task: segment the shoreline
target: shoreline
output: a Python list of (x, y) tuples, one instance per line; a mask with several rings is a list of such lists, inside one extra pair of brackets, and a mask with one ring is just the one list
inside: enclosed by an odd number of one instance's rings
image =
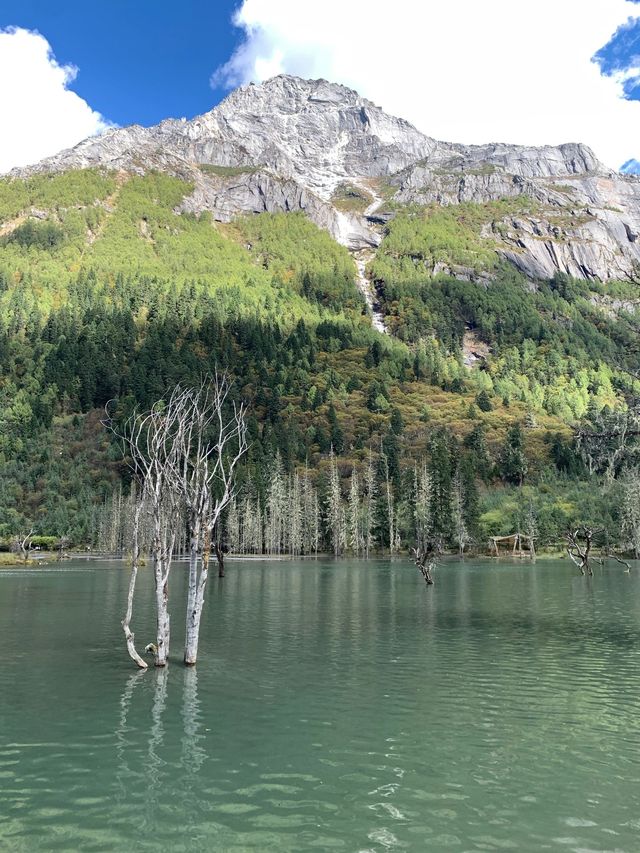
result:
[[(42, 567), (61, 566), (72, 561), (95, 562), (119, 562), (128, 567), (131, 559), (128, 555), (116, 555), (91, 552), (67, 552), (63, 560), (59, 560), (56, 552), (38, 552), (38, 556), (33, 556), (26, 562), (18, 558), (10, 559), (13, 555), (0, 553), (0, 571), (4, 570), (29, 569)], [(441, 558), (442, 563), (478, 560), (489, 563), (511, 563), (534, 564), (538, 561), (567, 560), (566, 551), (541, 551), (533, 559), (526, 557), (515, 557), (508, 555), (497, 557), (486, 554), (469, 553), (461, 556), (455, 553), (444, 554)], [(352, 560), (365, 561), (365, 558), (357, 555), (342, 555), (337, 557), (329, 553), (320, 553), (311, 555), (225, 554), (225, 561), (234, 562), (280, 562), (330, 560), (337, 562)], [(412, 554), (372, 554), (368, 562), (408, 560), (413, 562)], [(177, 563), (189, 562), (188, 555), (180, 555), (172, 562)], [(631, 562), (635, 562), (634, 557), (627, 557)]]

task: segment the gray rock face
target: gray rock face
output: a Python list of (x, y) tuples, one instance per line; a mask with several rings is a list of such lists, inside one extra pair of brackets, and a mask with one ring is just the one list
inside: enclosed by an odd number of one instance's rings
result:
[[(607, 171), (586, 146), (575, 144), (539, 148), (497, 144), (470, 147), (435, 141), (405, 121), (391, 116), (350, 89), (321, 80), (309, 81), (282, 75), (259, 85), (250, 84), (233, 92), (215, 109), (192, 120), (167, 120), (152, 128), (136, 126), (111, 130), (26, 169), (16, 170), (11, 174), (20, 175), (95, 166), (139, 172), (158, 168), (192, 181), (196, 188), (180, 209), (196, 212), (209, 209), (215, 218), (224, 222), (239, 214), (266, 211), (302, 211), (354, 251), (377, 245), (381, 237), (377, 229), (385, 220), (384, 205), (375, 188), (384, 182), (394, 190), (394, 202), (450, 205), (469, 201), (480, 203), (523, 196), (533, 199), (536, 212), (487, 224), (485, 234), (506, 257), (532, 278), (552, 276), (558, 269), (575, 276), (608, 280), (632, 275), (640, 257), (640, 178)], [(331, 201), (336, 188), (347, 181), (368, 189), (374, 201), (363, 214), (341, 212)], [(202, 170), (205, 165), (224, 168)]]
[(454, 159), (437, 150), (430, 159), (413, 165), (389, 179), (397, 189), (394, 200), (403, 203), (453, 205), (468, 202), (484, 203), (521, 196), (533, 200), (535, 213), (493, 222), (483, 233), (496, 244), (499, 252), (530, 278), (548, 278), (561, 271), (578, 278), (609, 280), (637, 276), (637, 266), (640, 262), (640, 179), (636, 176), (618, 174), (604, 168), (585, 145), (565, 145), (558, 148), (513, 148), (506, 146), (457, 147), (461, 153)]
[(225, 167), (257, 166), (266, 168), (280, 177), (293, 179), (322, 198), (329, 199), (336, 186), (351, 177), (374, 177), (391, 174), (430, 154), (436, 146), (435, 142), (422, 134), (407, 122), (387, 115), (379, 108), (350, 89), (321, 80), (309, 81), (282, 75), (259, 85), (250, 84), (235, 91), (213, 110), (192, 120), (167, 120), (152, 128), (136, 126), (111, 130), (98, 137), (91, 138), (28, 169), (15, 170), (15, 174), (97, 166), (142, 170), (153, 168), (185, 169), (190, 164), (212, 164)]

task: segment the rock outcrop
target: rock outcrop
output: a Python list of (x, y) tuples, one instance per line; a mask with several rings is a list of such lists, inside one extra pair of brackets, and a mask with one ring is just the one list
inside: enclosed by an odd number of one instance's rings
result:
[[(487, 222), (483, 235), (494, 243), (496, 250), (532, 278), (552, 276), (558, 269), (574, 276), (604, 280), (636, 276), (640, 260), (640, 177), (612, 172), (601, 165), (587, 146), (575, 144), (539, 148), (498, 144), (470, 146), (439, 142), (423, 134), (406, 121), (390, 116), (351, 89), (322, 80), (310, 81), (282, 75), (259, 85), (250, 84), (233, 92), (217, 108), (192, 120), (167, 120), (152, 128), (134, 126), (108, 131), (26, 169), (14, 170), (19, 175), (96, 166), (138, 172), (159, 168), (192, 181), (194, 190), (181, 209), (194, 212), (209, 210), (216, 219), (225, 222), (239, 214), (267, 211), (302, 211), (354, 251), (374, 246), (380, 241), (379, 229), (389, 214), (375, 188), (385, 188), (385, 198), (400, 204), (440, 204), (481, 203), (521, 196), (532, 200), (532, 208), (520, 215)], [(350, 181), (361, 187), (369, 181), (375, 203), (360, 213), (343, 211), (332, 201), (337, 189)]]

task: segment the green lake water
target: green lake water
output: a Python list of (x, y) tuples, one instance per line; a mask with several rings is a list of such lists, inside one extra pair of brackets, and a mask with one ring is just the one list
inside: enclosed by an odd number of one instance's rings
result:
[[(405, 851), (640, 851), (640, 570), (627, 575), (613, 563), (590, 579), (578, 577), (566, 562), (525, 563), (449, 562), (438, 569), (435, 587), (427, 588), (410, 561), (228, 562), (227, 578), (209, 587), (197, 669), (182, 667), (184, 564), (175, 566), (173, 581), (173, 661), (166, 670), (137, 673), (126, 655), (120, 624), (129, 572), (121, 564), (76, 562), (63, 566), (0, 572), (0, 846), (2, 851)], [(140, 648), (153, 638), (150, 570), (142, 572), (134, 627)]]

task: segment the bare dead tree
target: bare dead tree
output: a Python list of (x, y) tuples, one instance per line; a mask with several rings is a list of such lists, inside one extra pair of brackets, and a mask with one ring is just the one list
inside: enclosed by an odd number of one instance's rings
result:
[(194, 390), (176, 387), (166, 403), (160, 401), (148, 412), (131, 416), (122, 432), (118, 431), (108, 417), (107, 424), (123, 441), (141, 495), (134, 514), (132, 566), (125, 617), (122, 623), (130, 656), (140, 668), (147, 666), (135, 649), (134, 636), (130, 627), (140, 552), (140, 523), (144, 506), (151, 517), (151, 557), (153, 562), (156, 598), (157, 633), (156, 642), (145, 647), (153, 652), (156, 666), (164, 666), (168, 659), (170, 639), (170, 619), (168, 607), (168, 581), (182, 513), (186, 510), (190, 542), (189, 576), (187, 602), (187, 623), (184, 661), (188, 664), (195, 664), (213, 531), (217, 527), (224, 509), (233, 497), (233, 477), (236, 466), (248, 447), (244, 405), (229, 405), (230, 386), (227, 377), (216, 374)]
[(602, 472), (607, 483), (611, 484), (625, 461), (634, 453), (633, 441), (640, 436), (640, 414), (631, 408), (624, 411), (612, 412), (605, 416), (599, 415), (596, 423), (578, 429), (575, 434), (576, 446), (588, 468), (590, 474)]
[[(211, 546), (223, 512), (234, 496), (234, 472), (248, 446), (245, 405), (229, 402), (231, 386), (227, 377), (216, 372), (213, 377), (206, 379), (198, 389), (189, 393), (181, 403), (179, 434), (181, 438), (179, 488), (187, 511), (190, 539), (190, 554), (184, 662), (189, 665), (196, 664), (200, 628)], [(216, 554), (221, 546), (216, 542)], [(198, 560), (199, 551), (203, 558)]]
[(14, 553), (19, 554), (23, 562), (27, 563), (29, 559), (32, 541), (34, 537), (34, 532), (33, 527), (25, 535), (24, 531), (15, 536), (12, 542), (12, 549)]
[(625, 566), (625, 573), (630, 573), (631, 569), (631, 566), (629, 562), (625, 560), (610, 552), (608, 552), (605, 559), (612, 559), (619, 564)]
[(66, 536), (62, 536), (56, 543), (55, 547), (58, 553), (57, 556), (57, 562), (61, 562), (65, 557), (65, 551), (69, 546), (71, 542), (70, 537)]
[(412, 548), (415, 559), (415, 563), (423, 577), (427, 585), (434, 585), (433, 572), (437, 565), (437, 555), (435, 550), (431, 548), (424, 550), (417, 548)]
[(123, 428), (120, 432), (107, 411), (106, 426), (121, 439), (132, 471), (139, 484), (139, 499), (134, 520), (132, 567), (126, 613), (122, 623), (130, 656), (140, 668), (147, 666), (135, 649), (134, 636), (130, 629), (132, 610), (139, 560), (140, 519), (144, 506), (151, 516), (151, 556), (154, 574), (156, 606), (156, 643), (152, 645), (156, 666), (166, 666), (170, 644), (170, 619), (168, 607), (168, 584), (181, 512), (180, 494), (176, 487), (179, 478), (184, 425), (181, 417), (189, 392), (177, 386), (166, 403), (160, 400), (146, 413), (133, 413)]
[[(567, 549), (568, 555), (572, 561), (579, 569), (583, 576), (587, 574), (592, 577), (591, 559), (595, 559), (591, 555), (594, 533), (593, 529), (583, 526), (572, 532), (567, 532), (566, 537), (568, 542)], [(595, 561), (602, 563), (599, 559)]]
[(218, 577), (221, 578), (225, 577), (224, 553), (222, 543), (221, 533), (219, 529), (215, 533), (214, 539), (215, 541), (215, 551), (218, 568)]
[(135, 646), (135, 636), (130, 627), (133, 611), (133, 603), (140, 558), (140, 523), (144, 505), (144, 495), (141, 495), (140, 499), (136, 502), (133, 521), (131, 571), (125, 616), (121, 623), (125, 634), (128, 652), (133, 661), (142, 669), (147, 669), (147, 663), (138, 653)]

